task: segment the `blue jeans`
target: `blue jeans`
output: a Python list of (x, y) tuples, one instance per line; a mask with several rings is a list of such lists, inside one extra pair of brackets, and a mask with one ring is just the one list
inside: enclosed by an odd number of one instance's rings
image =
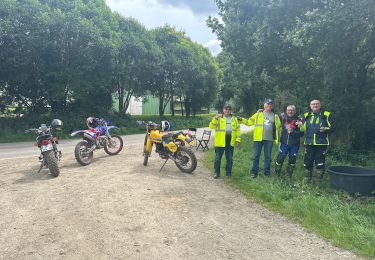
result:
[(254, 141), (253, 146), (253, 163), (251, 173), (252, 174), (256, 176), (258, 174), (259, 168), (259, 161), (263, 145), (264, 147), (264, 173), (267, 177), (268, 176), (270, 175), (271, 157), (272, 149), (274, 141), (268, 141), (265, 140), (261, 141)]
[(227, 143), (225, 147), (215, 147), (215, 153), (216, 155), (214, 163), (214, 174), (216, 175), (220, 175), (220, 169), (221, 159), (225, 151), (226, 161), (226, 174), (227, 176), (231, 175), (233, 162), (233, 155), (234, 147)]

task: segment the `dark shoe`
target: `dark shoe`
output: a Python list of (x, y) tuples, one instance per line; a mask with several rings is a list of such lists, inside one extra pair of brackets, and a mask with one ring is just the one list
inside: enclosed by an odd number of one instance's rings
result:
[(305, 168), (304, 175), (304, 179), (306, 183), (311, 183), (312, 179), (312, 170), (306, 169)]
[(288, 180), (291, 180), (292, 178), (294, 167), (294, 166), (289, 164), (286, 172), (286, 176)]
[(317, 180), (317, 184), (320, 185), (322, 182), (324, 174), (324, 170), (317, 170), (317, 176), (318, 174), (317, 178), (318, 176)]
[(227, 177), (231, 177), (233, 175), (231, 173), (227, 174), (229, 173), (226, 174)]
[(275, 175), (276, 177), (280, 177), (280, 175), (282, 168), (282, 164), (278, 165), (276, 163), (275, 171)]
[(220, 175), (218, 174), (214, 174), (213, 178), (216, 179), (220, 177)]

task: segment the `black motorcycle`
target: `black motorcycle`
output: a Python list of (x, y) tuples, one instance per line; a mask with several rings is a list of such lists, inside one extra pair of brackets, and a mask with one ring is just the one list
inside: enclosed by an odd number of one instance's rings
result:
[(59, 176), (60, 172), (58, 165), (58, 161), (60, 161), (62, 156), (61, 150), (60, 152), (57, 147), (58, 141), (58, 137), (53, 135), (52, 132), (60, 130), (62, 126), (62, 121), (58, 119), (54, 119), (51, 123), (51, 126), (46, 126), (48, 125), (43, 124), (38, 128), (29, 129), (25, 130), (25, 134), (26, 133), (34, 132), (33, 133), (37, 134), (36, 142), (35, 146), (39, 148), (41, 153), (39, 157), (39, 162), (40, 160), (41, 165), (38, 172), (39, 173), (43, 167), (48, 168), (52, 176), (56, 177)]

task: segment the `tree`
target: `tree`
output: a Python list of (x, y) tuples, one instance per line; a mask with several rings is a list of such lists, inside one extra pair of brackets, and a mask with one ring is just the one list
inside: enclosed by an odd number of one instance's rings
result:
[[(364, 138), (371, 134), (369, 124), (374, 123), (374, 117), (368, 109), (374, 107), (374, 96), (373, 85), (375, 48), (374, 39), (374, 23), (375, 6), (369, 1), (359, 1), (349, 0), (328, 2), (324, 0), (309, 1), (305, 0), (283, 0), (279, 1), (265, 0), (241, 0), (225, 1), (217, 0), (222, 22), (214, 18), (208, 20), (209, 25), (222, 41), (224, 52), (234, 59), (230, 62), (234, 65), (231, 70), (224, 62), (220, 62), (224, 67), (224, 82), (231, 82), (235, 85), (241, 85), (233, 80), (233, 75), (241, 74), (249, 79), (249, 83), (239, 88), (241, 92), (236, 94), (242, 105), (247, 111), (246, 102), (254, 97), (258, 100), (266, 96), (276, 98), (277, 108), (281, 109), (285, 103), (294, 103), (299, 107), (307, 109), (310, 100), (314, 98), (320, 99), (327, 109), (332, 110), (340, 118), (350, 118), (350, 125), (347, 120), (338, 121), (337, 132), (339, 136), (352, 136), (353, 147), (359, 148), (366, 145)], [(362, 106), (365, 99), (366, 106)]]

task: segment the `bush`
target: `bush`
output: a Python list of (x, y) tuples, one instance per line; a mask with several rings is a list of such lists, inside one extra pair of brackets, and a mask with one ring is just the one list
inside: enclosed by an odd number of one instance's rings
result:
[[(41, 123), (49, 124), (53, 118), (58, 118), (62, 120), (64, 125), (59, 137), (64, 138), (70, 138), (70, 133), (76, 130), (82, 129), (86, 129), (86, 119), (89, 115), (69, 114), (65, 114), (63, 115), (43, 115), (12, 118), (0, 118), (1, 131), (0, 132), (0, 142), (11, 142), (31, 140), (35, 138), (32, 134), (27, 135), (23, 134), (25, 129), (39, 127)], [(119, 134), (125, 134), (143, 133), (145, 128), (137, 126), (136, 121), (138, 120), (159, 122), (162, 120), (167, 120), (171, 122), (174, 130), (186, 129), (190, 127), (207, 127), (212, 116), (213, 115), (199, 115), (188, 118), (180, 116), (167, 116), (161, 117), (157, 115), (145, 115), (138, 116), (122, 115), (115, 113), (111, 113), (102, 117), (108, 118), (112, 124), (120, 127)]]

